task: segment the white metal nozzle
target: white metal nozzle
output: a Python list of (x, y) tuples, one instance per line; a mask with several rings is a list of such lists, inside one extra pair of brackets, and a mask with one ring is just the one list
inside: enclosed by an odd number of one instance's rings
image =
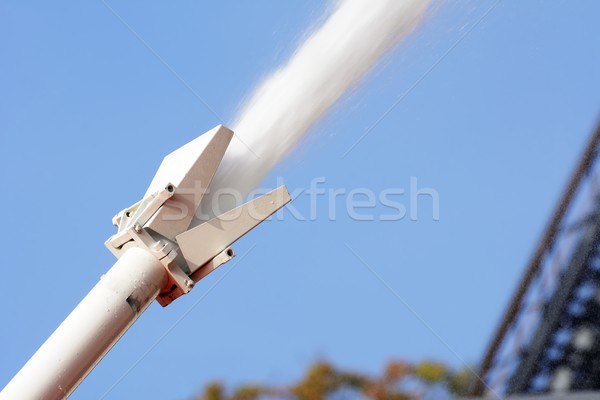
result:
[[(286, 188), (282, 187), (275, 190), (190, 229), (190, 225), (203, 196), (206, 192), (233, 136), (233, 132), (224, 126), (220, 125), (171, 153), (165, 157), (142, 200), (119, 213), (113, 220), (119, 231), (106, 242), (108, 249), (119, 258), (132, 246), (144, 248), (153, 253), (163, 264), (169, 276), (168, 283), (158, 296), (157, 301), (164, 306), (191, 290), (196, 282), (217, 267), (233, 257), (228, 250), (230, 245), (286, 204), (291, 200)], [(209, 267), (199, 272), (205, 265)]]

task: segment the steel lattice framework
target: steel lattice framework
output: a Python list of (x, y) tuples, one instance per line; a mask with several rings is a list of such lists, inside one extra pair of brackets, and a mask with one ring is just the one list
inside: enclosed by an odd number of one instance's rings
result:
[(600, 142), (600, 121), (588, 142), (577, 167), (567, 186), (538, 246), (492, 339), (480, 366), (479, 378), (473, 385), (471, 394), (482, 395), (485, 391), (501, 394), (541, 393), (557, 391), (571, 391), (600, 389), (600, 165), (597, 161)]

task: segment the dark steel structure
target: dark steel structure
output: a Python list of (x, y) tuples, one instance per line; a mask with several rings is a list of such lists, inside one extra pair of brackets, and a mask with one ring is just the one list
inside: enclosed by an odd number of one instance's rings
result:
[(477, 395), (492, 393), (497, 395), (560, 392), (600, 389), (600, 194), (598, 152), (600, 144), (600, 121), (592, 135), (542, 238), (492, 339), (480, 366), (479, 378), (473, 385), (471, 393)]

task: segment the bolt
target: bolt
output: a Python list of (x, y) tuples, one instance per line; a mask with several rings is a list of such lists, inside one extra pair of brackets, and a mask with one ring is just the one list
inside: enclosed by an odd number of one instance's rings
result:
[(134, 231), (138, 233), (140, 233), (142, 230), (142, 228), (140, 224), (139, 223), (135, 223), (137, 224), (134, 224)]
[(194, 284), (194, 282), (192, 280), (188, 279), (187, 278), (184, 282), (187, 288), (189, 289), (193, 288)]

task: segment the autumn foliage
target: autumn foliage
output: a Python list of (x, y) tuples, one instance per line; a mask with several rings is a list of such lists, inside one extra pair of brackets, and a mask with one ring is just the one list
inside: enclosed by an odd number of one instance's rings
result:
[(415, 364), (398, 361), (389, 362), (380, 376), (372, 376), (340, 369), (325, 361), (321, 361), (312, 365), (298, 382), (282, 387), (263, 385), (244, 385), (237, 388), (229, 389), (217, 381), (206, 386), (203, 393), (194, 400), (317, 400), (344, 399), (403, 400), (415, 400), (449, 398), (453, 395), (463, 395), (472, 376), (469, 369), (454, 371), (441, 362), (427, 361)]

